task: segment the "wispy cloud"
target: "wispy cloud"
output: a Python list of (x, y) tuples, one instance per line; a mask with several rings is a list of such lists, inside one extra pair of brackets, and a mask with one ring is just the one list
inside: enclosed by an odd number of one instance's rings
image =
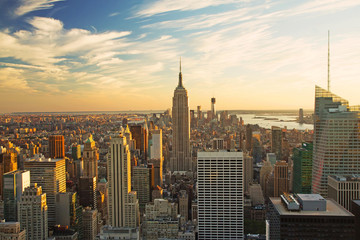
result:
[(15, 10), (15, 15), (17, 16), (21, 16), (34, 11), (52, 8), (56, 2), (62, 1), (64, 0), (21, 0), (20, 6)]
[[(173, 11), (181, 11), (196, 10), (212, 6), (216, 6), (229, 4), (234, 3), (238, 3), (240, 2), (237, 0), (200, 0), (196, 1), (190, 0), (177, 1), (169, 0), (159, 0), (146, 6), (142, 7), (137, 11), (135, 15), (138, 17), (148, 17), (159, 14), (166, 13)], [(241, 2), (247, 2), (245, 1), (239, 1)]]

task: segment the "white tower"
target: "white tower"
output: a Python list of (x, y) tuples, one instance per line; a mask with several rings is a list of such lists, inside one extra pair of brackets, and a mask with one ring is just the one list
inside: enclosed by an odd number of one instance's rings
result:
[(243, 239), (244, 229), (243, 224), (244, 220), (243, 211), (243, 152), (198, 152), (197, 162), (198, 178), (198, 232), (199, 240), (224, 239)]

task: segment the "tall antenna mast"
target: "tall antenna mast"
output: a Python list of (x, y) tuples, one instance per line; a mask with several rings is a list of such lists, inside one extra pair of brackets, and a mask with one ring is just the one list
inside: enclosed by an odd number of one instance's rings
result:
[(328, 91), (330, 91), (330, 32), (328, 29), (328, 74), (327, 78), (328, 84)]

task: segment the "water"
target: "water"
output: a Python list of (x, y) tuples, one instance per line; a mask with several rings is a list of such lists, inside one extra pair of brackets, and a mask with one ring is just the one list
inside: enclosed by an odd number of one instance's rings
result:
[[(265, 115), (245, 114), (236, 114), (238, 118), (242, 117), (244, 124), (253, 124), (253, 125), (257, 124), (261, 127), (264, 128), (269, 129), (273, 126), (277, 126), (283, 128), (291, 129), (306, 130), (313, 130), (313, 124), (301, 124), (296, 122), (297, 116), (295, 115)], [(254, 118), (256, 117), (262, 117), (260, 118)], [(270, 120), (270, 119), (268, 118), (275, 118)], [(264, 119), (266, 118), (269, 119), (269, 120)], [(276, 118), (277, 120), (274, 119)]]

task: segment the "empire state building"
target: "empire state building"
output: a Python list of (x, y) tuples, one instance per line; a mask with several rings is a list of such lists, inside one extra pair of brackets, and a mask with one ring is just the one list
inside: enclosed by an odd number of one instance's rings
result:
[(173, 130), (172, 155), (170, 159), (170, 169), (173, 173), (173, 171), (191, 171), (190, 141), (190, 130), (189, 111), (188, 96), (187, 91), (184, 87), (182, 81), (181, 62), (180, 60), (180, 65), (179, 80), (178, 85), (174, 92), (172, 112)]

